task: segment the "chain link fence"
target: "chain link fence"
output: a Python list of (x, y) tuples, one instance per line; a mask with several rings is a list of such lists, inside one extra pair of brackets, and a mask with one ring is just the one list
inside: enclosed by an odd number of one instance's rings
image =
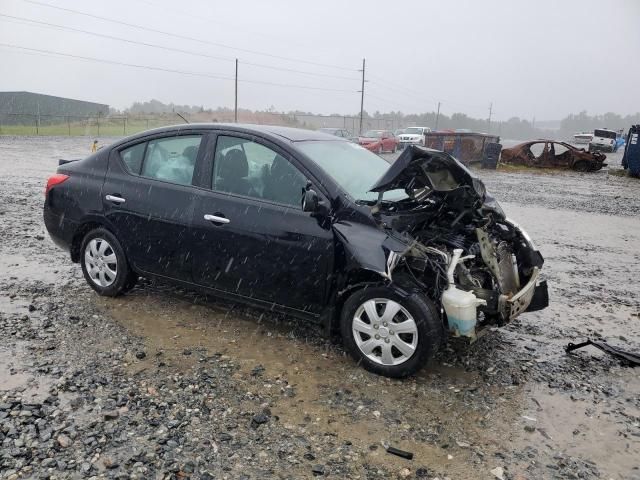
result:
[[(124, 136), (159, 127), (184, 123), (178, 114), (89, 116), (0, 113), (0, 135), (85, 136), (95, 137)], [(357, 136), (360, 129), (360, 118), (355, 116), (328, 116), (308, 114), (286, 114), (270, 112), (251, 112), (239, 111), (238, 116), (238, 123), (280, 125), (311, 129), (328, 128), (343, 128)], [(234, 111), (217, 111), (186, 114), (181, 114), (189, 123), (208, 122), (234, 123)], [(401, 127), (394, 119), (376, 118), (363, 118), (363, 132), (370, 129), (382, 129), (393, 130)]]

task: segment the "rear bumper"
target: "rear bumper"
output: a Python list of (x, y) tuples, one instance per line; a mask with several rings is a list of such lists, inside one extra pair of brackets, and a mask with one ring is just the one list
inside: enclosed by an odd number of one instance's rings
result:
[(72, 241), (78, 226), (77, 222), (70, 220), (63, 215), (59, 215), (55, 213), (45, 204), (43, 215), (45, 226), (51, 238), (56, 245), (65, 250), (70, 251)]

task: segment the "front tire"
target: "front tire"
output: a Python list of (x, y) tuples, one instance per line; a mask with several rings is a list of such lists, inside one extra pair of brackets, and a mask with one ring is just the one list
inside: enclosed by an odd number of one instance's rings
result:
[(575, 171), (580, 172), (582, 173), (587, 172), (590, 170), (590, 166), (588, 162), (583, 160), (576, 162), (573, 167)]
[(409, 294), (399, 292), (394, 287), (382, 286), (362, 289), (355, 292), (345, 302), (341, 314), (341, 333), (346, 350), (368, 371), (381, 375), (394, 378), (402, 378), (413, 374), (420, 370), (435, 353), (443, 341), (444, 335), (442, 321), (433, 303), (425, 296), (417, 292)]
[(105, 228), (98, 228), (90, 231), (84, 238), (81, 247), (81, 257), (80, 261), (84, 277), (88, 284), (100, 295), (114, 297), (125, 293), (134, 287), (138, 277), (130, 268), (122, 246), (115, 236)]

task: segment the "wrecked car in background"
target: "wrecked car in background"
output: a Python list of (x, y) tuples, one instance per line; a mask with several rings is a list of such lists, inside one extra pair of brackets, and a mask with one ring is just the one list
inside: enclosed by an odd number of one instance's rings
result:
[(416, 146), (409, 146), (392, 165), (361, 146), (328, 134), (276, 126), (193, 124), (153, 130), (120, 140), (83, 160), (62, 164), (46, 184), (44, 222), (55, 243), (70, 251), (71, 260), (80, 263), (86, 282), (100, 295), (117, 296), (133, 288), (139, 275), (166, 280), (237, 302), (242, 302), (319, 323), (327, 331), (340, 331), (348, 352), (369, 371), (400, 378), (418, 371), (444, 341), (448, 333), (473, 339), (489, 325), (502, 325), (526, 311), (540, 310), (548, 305), (546, 282), (539, 280), (543, 258), (526, 233), (507, 217), (479, 179), (449, 154)]
[(462, 132), (458, 131), (438, 131), (425, 134), (425, 146), (437, 150), (443, 151), (450, 154), (465, 165), (482, 162), (486, 155), (488, 148), (493, 148), (500, 143), (500, 136), (466, 131)]
[(582, 172), (596, 171), (601, 169), (605, 164), (606, 155), (599, 152), (590, 152), (563, 142), (558, 142), (550, 140), (538, 140), (520, 144), (510, 148), (502, 148), (500, 163), (508, 165), (521, 165), (530, 167), (549, 168), (567, 168)]

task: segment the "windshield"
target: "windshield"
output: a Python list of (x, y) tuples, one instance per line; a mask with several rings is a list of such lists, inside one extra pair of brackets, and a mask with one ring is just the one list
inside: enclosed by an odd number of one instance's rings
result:
[(423, 134), (423, 128), (411, 127), (409, 129), (408, 127), (405, 131), (406, 134)]
[(378, 138), (382, 137), (383, 131), (382, 131), (371, 130), (364, 133), (363, 137), (374, 138)]
[[(380, 177), (386, 172), (390, 165), (386, 160), (356, 144), (344, 141), (307, 141), (296, 143), (297, 147), (329, 175), (333, 178), (338, 185), (355, 200), (364, 200), (371, 201), (377, 199), (378, 193), (368, 192)], [(404, 190), (395, 190), (385, 193), (385, 199), (391, 199), (395, 200), (406, 197)]]
[(594, 136), (605, 138), (615, 139), (616, 137), (616, 132), (612, 131), (604, 130), (595, 130), (594, 132)]

